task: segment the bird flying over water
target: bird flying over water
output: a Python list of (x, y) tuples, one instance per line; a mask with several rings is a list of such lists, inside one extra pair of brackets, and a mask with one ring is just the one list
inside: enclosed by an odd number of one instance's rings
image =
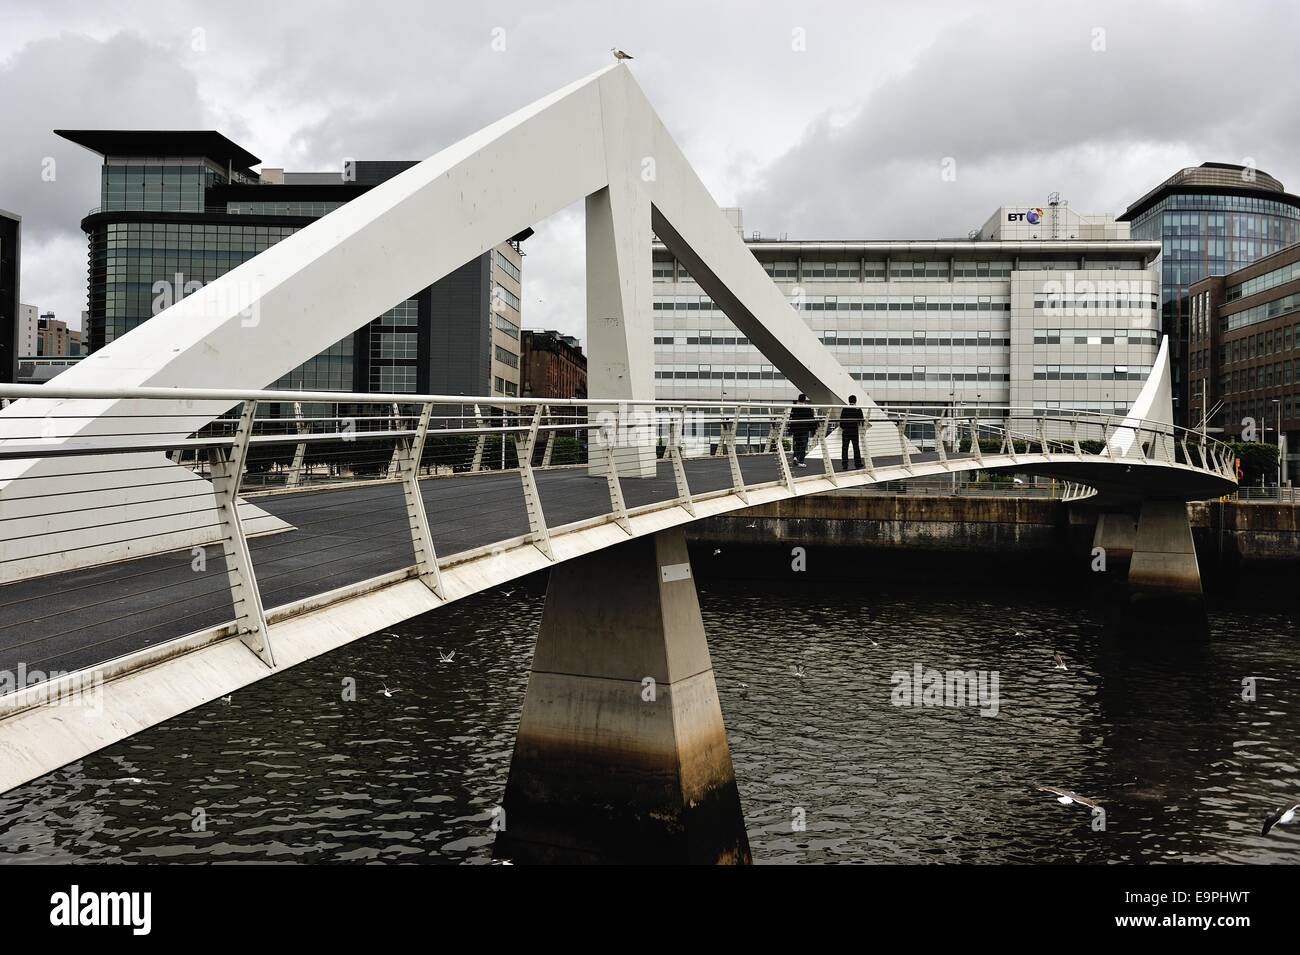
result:
[(1072, 791), (1050, 786), (1039, 786), (1035, 789), (1052, 794), (1057, 797), (1057, 801), (1063, 805), (1070, 805), (1076, 803), (1086, 806), (1092, 809), (1101, 809), (1100, 805), (1093, 800), (1082, 796)]
[(611, 48), (611, 51), (616, 61), (627, 60), (633, 59), (634, 57), (621, 50), (615, 48)]
[(1069, 670), (1065, 663), (1061, 654), (1058, 651), (1055, 655), (1055, 662), (1054, 669), (1059, 670)]
[(391, 698), (393, 693), (386, 685), (386, 683), (383, 683), (383, 696)]
[(1261, 835), (1268, 835), (1270, 829), (1279, 824), (1286, 824), (1291, 822), (1300, 808), (1300, 802), (1292, 801), (1268, 816), (1263, 824)]
[(456, 651), (451, 651), (445, 654), (439, 649), (438, 653), (440, 662), (446, 663), (447, 662), (453, 662), (454, 656)]

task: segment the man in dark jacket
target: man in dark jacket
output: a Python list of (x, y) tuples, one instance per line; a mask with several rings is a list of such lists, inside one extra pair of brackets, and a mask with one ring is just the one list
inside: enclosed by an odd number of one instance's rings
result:
[(856, 395), (849, 395), (849, 405), (840, 412), (839, 425), (841, 429), (841, 464), (842, 470), (848, 470), (848, 450), (851, 442), (854, 454), (854, 467), (859, 470), (864, 466), (859, 443), (859, 426), (867, 426), (861, 408), (857, 406), (857, 400)]
[(805, 461), (809, 436), (814, 427), (814, 412), (805, 393), (800, 394), (793, 407), (790, 418), (790, 427), (793, 443), (793, 455), (797, 466), (801, 468), (806, 467)]

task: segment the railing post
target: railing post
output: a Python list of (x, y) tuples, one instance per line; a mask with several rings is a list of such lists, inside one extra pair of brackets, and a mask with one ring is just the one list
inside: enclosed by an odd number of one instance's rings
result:
[(735, 444), (735, 435), (736, 421), (734, 416), (730, 421), (723, 420), (721, 437), (728, 457), (732, 481), (732, 489), (744, 502), (748, 504), (748, 497), (738, 459)]
[[(549, 468), (551, 465), (553, 449), (558, 432), (551, 430), (547, 430), (545, 437), (545, 442), (543, 456), (541, 464), (541, 468)], [(545, 424), (554, 424), (553, 416), (549, 414), (543, 419)]]
[(1142, 440), (1142, 435), (1143, 429), (1140, 422), (1135, 430), (1137, 447), (1141, 459), (1144, 463), (1149, 460), (1149, 456)]
[(1011, 419), (1009, 416), (1004, 419), (1004, 430), (1005, 432), (1004, 445), (1008, 450), (1008, 455), (1013, 463), (1017, 463), (1017, 457), (1015, 441), (1011, 427)]
[(1073, 444), (1073, 451), (1076, 456), (1082, 457), (1082, 451), (1078, 434), (1078, 415), (1071, 417), (1071, 432)]
[(1050, 452), (1045, 428), (1046, 416), (1039, 416), (1036, 420), (1039, 440), (1042, 454), (1045, 460), (1050, 460)]
[(416, 565), (420, 579), (438, 598), (443, 598), (444, 594), (436, 552), (429, 526), (419, 484), (419, 470), (432, 412), (432, 403), (424, 403), (414, 437), (409, 441), (399, 438), (399, 449), (403, 452), (398, 459), (398, 469), (401, 479)]
[(544, 406), (538, 405), (535, 410), (523, 448), (519, 448), (517, 443), (517, 454), (525, 503), (530, 529), (530, 540), (551, 561), (555, 560), (547, 526), (532, 469), (531, 463)]
[[(680, 438), (684, 422), (679, 424), (678, 419), (672, 418), (670, 423), (668, 452), (671, 460), (678, 494), (677, 503), (694, 517), (695, 509), (685, 470), (680, 447)], [(685, 417), (684, 409), (680, 416)]]
[(477, 439), (471, 467), (471, 473), (481, 472), (487, 434), (483, 432), (485, 426), (479, 404), (473, 404), (476, 426), (480, 433)]
[(971, 440), (972, 446), (971, 451), (977, 463), (983, 463), (982, 450), (980, 446), (979, 435), (979, 426), (978, 417), (971, 418)]
[[(296, 446), (293, 461), (286, 482), (286, 487), (296, 487), (300, 483), (304, 466), (307, 447), (306, 442), (300, 441)], [(294, 401), (294, 414), (297, 433), (300, 437), (308, 432), (304, 419), (301, 402)]]
[(784, 448), (784, 439), (790, 418), (791, 409), (787, 408), (777, 422), (772, 426), (775, 430), (775, 451), (781, 483), (792, 493), (794, 488), (792, 472)]
[(1103, 450), (1109, 459), (1113, 460), (1115, 456), (1113, 447), (1110, 442), (1110, 420), (1108, 415), (1103, 421)]
[(238, 425), (229, 450), (214, 448), (211, 472), (215, 509), (224, 533), (223, 540), (225, 564), (239, 638), (267, 667), (275, 667), (266, 619), (245, 534), (239, 512), (238, 496), (254, 422), (257, 401), (244, 401)]
[(767, 441), (765, 445), (765, 453), (775, 450), (783, 453), (783, 441), (792, 409), (787, 407), (780, 418), (774, 421), (770, 429)]
[(864, 461), (864, 469), (869, 476), (874, 476), (875, 468), (870, 448), (869, 434), (871, 427), (871, 414), (869, 409), (864, 415), (860, 440)]
[[(395, 479), (400, 474), (401, 460), (406, 446), (402, 437), (394, 436), (394, 446), (386, 476), (390, 480)], [(392, 411), (391, 425), (393, 432), (403, 430), (398, 403), (391, 403)]]
[(950, 470), (948, 462), (945, 444), (946, 433), (942, 433), (940, 429), (940, 421), (945, 422), (943, 426), (946, 432), (948, 418), (936, 418), (935, 423), (935, 442), (939, 457), (939, 462), (946, 470)]
[(913, 469), (906, 434), (906, 417), (904, 416), (898, 420), (897, 426), (900, 442), (900, 447), (902, 458), (902, 465), (904, 469), (911, 473)]
[(621, 483), (618, 475), (615, 448), (620, 436), (625, 433), (620, 418), (622, 413), (621, 408), (616, 414), (616, 425), (613, 431), (612, 438), (604, 440), (607, 484), (613, 518), (620, 528), (630, 535), (633, 533), (629, 523), (625, 504), (621, 489)]
[(821, 449), (825, 475), (832, 485), (838, 485), (838, 481), (828, 449), (826, 439), (831, 419), (832, 409), (826, 408), (824, 416), (819, 425), (813, 444)]

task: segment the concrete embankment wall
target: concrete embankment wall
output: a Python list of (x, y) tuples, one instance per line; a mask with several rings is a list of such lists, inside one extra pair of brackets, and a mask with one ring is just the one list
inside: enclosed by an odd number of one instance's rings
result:
[[(885, 565), (895, 562), (915, 568), (918, 563), (934, 562), (1005, 574), (1013, 563), (1052, 572), (1073, 568), (1087, 572), (1098, 513), (1084, 504), (1069, 505), (1052, 499), (963, 496), (891, 496), (836, 492), (785, 500), (705, 520), (690, 526), (689, 537), (699, 546), (758, 548), (771, 545), (843, 548), (844, 560), (866, 560)], [(1234, 588), (1240, 577), (1260, 573), (1293, 575), (1300, 570), (1300, 507), (1288, 504), (1223, 502), (1216, 501), (1188, 504), (1200, 570), (1207, 584)]]

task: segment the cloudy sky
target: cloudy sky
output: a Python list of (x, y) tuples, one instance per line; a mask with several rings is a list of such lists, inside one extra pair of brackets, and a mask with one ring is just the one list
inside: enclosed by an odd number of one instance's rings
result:
[[(1054, 190), (1081, 211), (1115, 213), (1177, 168), (1206, 161), (1250, 162), (1300, 190), (1300, 5), (1286, 2), (1047, 2), (719, 2), (576, 2), (445, 3), (441, 0), (161, 2), (8, 0), (0, 40), (0, 206), (24, 217), (22, 299), (77, 323), (86, 295), (86, 243), (78, 222), (98, 201), (98, 157), (52, 136), (52, 128), (216, 128), (272, 165), (295, 171), (338, 169), (343, 158), (421, 158), (608, 62), (612, 45), (632, 52), (636, 77), (719, 203), (744, 207), (746, 229), (799, 238), (929, 238), (964, 235), (999, 205), (1041, 203)], [(526, 245), (524, 324), (585, 334), (581, 203), (542, 223)]]

